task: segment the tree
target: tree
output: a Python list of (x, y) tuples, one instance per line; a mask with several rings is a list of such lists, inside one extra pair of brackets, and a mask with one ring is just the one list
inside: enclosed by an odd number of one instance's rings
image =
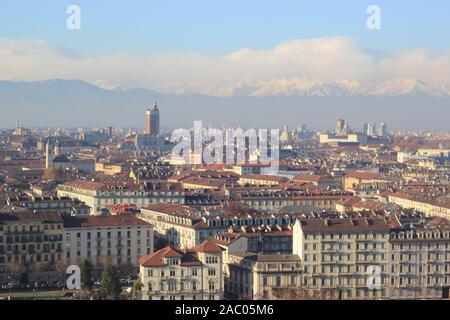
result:
[(102, 273), (100, 285), (99, 296), (100, 299), (108, 299), (112, 300), (117, 299), (121, 292), (121, 288), (119, 280), (117, 275), (117, 271), (112, 265), (107, 265)]
[(93, 266), (91, 262), (87, 259), (85, 259), (81, 264), (80, 268), (81, 272), (81, 284), (83, 289), (90, 291), (92, 290), (93, 284), (92, 276)]
[(60, 260), (56, 262), (53, 268), (55, 272), (57, 279), (61, 280), (65, 280), (65, 279), (67, 275), (67, 267), (68, 267), (67, 263), (62, 260)]
[(22, 276), (26, 271), (25, 265), (23, 263), (16, 261), (17, 262), (13, 262), (7, 266), (7, 275), (12, 281), (17, 282), (21, 281), (22, 280)]
[(57, 168), (52, 167), (45, 169), (43, 176), (43, 180), (47, 180), (49, 181), (61, 179), (63, 177), (64, 177), (65, 170), (61, 168)]
[(134, 300), (138, 300), (141, 292), (144, 286), (140, 280), (138, 280), (134, 282), (133, 288), (132, 295), (131, 299)]
[(44, 263), (38, 262), (33, 262), (30, 269), (32, 277), (33, 280), (41, 279), (44, 275), (45, 267)]

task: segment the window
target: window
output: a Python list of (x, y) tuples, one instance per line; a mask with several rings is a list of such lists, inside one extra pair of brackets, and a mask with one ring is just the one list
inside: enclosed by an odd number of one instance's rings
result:
[(168, 287), (169, 291), (175, 291), (176, 289), (176, 281), (174, 280), (168, 282)]
[(210, 280), (209, 283), (209, 289), (210, 291), (214, 291), (215, 289), (215, 282), (214, 280)]
[(295, 275), (292, 275), (291, 278), (291, 285), (296, 286), (297, 285), (297, 281), (295, 280), (297, 280)]
[(276, 286), (279, 287), (281, 286), (281, 278), (282, 277), (278, 276), (276, 278)]

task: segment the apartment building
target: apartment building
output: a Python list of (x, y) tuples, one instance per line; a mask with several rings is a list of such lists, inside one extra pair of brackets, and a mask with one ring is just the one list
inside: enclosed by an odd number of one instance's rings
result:
[(287, 254), (269, 254), (247, 253), (229, 253), (227, 262), (229, 274), (224, 277), (227, 279), (226, 287), (226, 291), (229, 297), (235, 299), (250, 299), (254, 300), (269, 299), (273, 299), (276, 292), (285, 288), (294, 288), (300, 285), (302, 277), (301, 270), (301, 261), (299, 255)]
[(390, 193), (386, 194), (388, 202), (407, 208), (414, 209), (424, 213), (428, 216), (434, 216), (443, 218), (450, 219), (450, 194), (446, 196), (444, 195), (438, 197), (429, 195), (410, 192), (400, 192), (398, 193)]
[(285, 254), (292, 253), (292, 225), (259, 225), (261, 226), (238, 227), (230, 228), (227, 233), (216, 235), (219, 236), (227, 236), (244, 237), (248, 243), (247, 251), (256, 253), (275, 254), (283, 253)]
[(179, 250), (169, 246), (150, 255), (142, 257), (139, 261), (140, 269), (140, 281), (143, 286), (141, 292), (141, 299), (146, 300), (219, 300), (223, 298), (222, 249), (215, 243), (211, 241), (207, 241), (191, 249)]
[(138, 260), (141, 256), (151, 254), (154, 247), (153, 227), (148, 223), (138, 218), (131, 214), (123, 214), (114, 216), (72, 216), (64, 217), (64, 227), (65, 259), (68, 265), (79, 265), (84, 259), (88, 259), (96, 268), (108, 263), (115, 265), (127, 265), (138, 266)]
[(391, 290), (390, 297), (394, 299), (449, 299), (450, 277), (450, 225), (446, 224), (442, 225), (409, 227), (409, 226), (391, 232), (390, 237), (390, 253), (391, 257), (390, 284)]
[(343, 179), (343, 182), (344, 190), (352, 190), (356, 186), (360, 184), (381, 184), (386, 182), (386, 181), (379, 173), (375, 172), (352, 171), (351, 172), (347, 172)]
[(91, 207), (91, 214), (99, 213), (102, 208), (107, 205), (123, 203), (124, 204), (134, 204), (139, 207), (143, 207), (153, 203), (165, 202), (174, 203), (184, 203), (184, 192), (179, 184), (155, 183), (138, 184), (133, 182), (111, 181), (105, 182), (83, 181), (72, 181), (58, 187), (58, 196), (74, 198), (79, 200)]
[(155, 226), (155, 237), (163, 239), (167, 241), (168, 245), (174, 248), (192, 248), (212, 237), (217, 233), (226, 230), (227, 226), (209, 225), (206, 220), (201, 215), (198, 211), (188, 206), (180, 205), (176, 205), (165, 203), (158, 203), (142, 208), (139, 217)]
[(315, 206), (319, 208), (331, 210), (335, 208), (336, 203), (352, 197), (351, 193), (339, 191), (285, 191), (264, 191), (242, 192), (236, 198), (245, 204), (257, 210), (263, 210), (276, 211), (286, 206), (295, 206), (304, 205)]
[(276, 216), (271, 214), (259, 213), (250, 214), (245, 212), (236, 212), (226, 209), (219, 208), (209, 211), (199, 211), (188, 206), (163, 203), (158, 203), (142, 208), (139, 216), (146, 221), (155, 226), (155, 235), (166, 240), (171, 247), (178, 248), (187, 248), (195, 246), (203, 242), (219, 233), (224, 232), (233, 227), (255, 227), (263, 225), (270, 226), (278, 226), (288, 225), (294, 222), (294, 219), (287, 215)]
[(15, 276), (26, 275), (29, 280), (53, 278), (58, 267), (64, 262), (63, 251), (63, 221), (58, 213), (54, 212), (46, 213), (15, 212), (17, 213), (0, 213), (0, 282), (5, 282), (12, 279)]
[(257, 175), (253, 174), (255, 175), (244, 175), (240, 177), (239, 181), (238, 181), (240, 185), (262, 186), (277, 186), (282, 184), (290, 180), (286, 178), (281, 176), (269, 175)]
[[(293, 253), (300, 256), (303, 266), (303, 274), (302, 285), (305, 290), (312, 291), (330, 292), (335, 299), (372, 299), (389, 297), (390, 246), (390, 231), (401, 226), (399, 220), (394, 217), (359, 217), (357, 218), (316, 219), (296, 220), (293, 231)], [(371, 285), (370, 275), (375, 272), (379, 275), (380, 282), (375, 286)]]
[(63, 214), (71, 214), (76, 206), (80, 204), (80, 202), (68, 197), (59, 197), (49, 196), (45, 197), (39, 196), (13, 195), (15, 196), (8, 196), (6, 200), (6, 204), (10, 206), (15, 206), (24, 208), (31, 212), (57, 212)]

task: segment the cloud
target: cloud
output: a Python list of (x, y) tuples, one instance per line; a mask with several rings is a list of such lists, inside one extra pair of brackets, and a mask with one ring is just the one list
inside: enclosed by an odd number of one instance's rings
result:
[(245, 94), (248, 87), (257, 87), (262, 83), (278, 81), (285, 83), (288, 78), (305, 79), (316, 81), (356, 81), (362, 83), (380, 82), (395, 79), (417, 79), (435, 86), (450, 86), (450, 52), (436, 56), (422, 49), (399, 52), (381, 58), (360, 46), (356, 40), (343, 37), (307, 39), (291, 40), (268, 49), (255, 49), (243, 48), (222, 57), (213, 58), (200, 54), (165, 54), (140, 57), (121, 54), (93, 57), (83, 57), (43, 40), (28, 40), (0, 39), (0, 77), (4, 80), (20, 79), (26, 81), (34, 81), (58, 78), (71, 79), (78, 79), (102, 85), (107, 88), (144, 88), (173, 93), (201, 93), (225, 96), (238, 93)]

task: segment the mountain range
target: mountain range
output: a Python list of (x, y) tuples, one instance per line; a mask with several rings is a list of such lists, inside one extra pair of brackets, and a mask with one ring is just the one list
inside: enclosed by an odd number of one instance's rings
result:
[(396, 79), (378, 83), (373, 83), (369, 84), (356, 81), (322, 81), (310, 80), (302, 78), (286, 78), (266, 81), (251, 80), (239, 81), (227, 86), (220, 87), (216, 90), (219, 95), (232, 96), (254, 96), (258, 97), (277, 96), (300, 96), (323, 97), (341, 97), (364, 96), (386, 97), (401, 96), (413, 96), (422, 95), (434, 97), (446, 98), (450, 98), (450, 86), (434, 87), (422, 81), (411, 79)]
[(63, 126), (131, 126), (140, 128), (144, 126), (145, 111), (156, 100), (160, 106), (163, 126), (170, 128), (179, 127), (191, 127), (194, 120), (201, 120), (206, 124), (220, 126), (224, 124), (263, 127), (280, 127), (286, 124), (292, 128), (304, 122), (313, 128), (332, 128), (337, 118), (347, 119), (353, 128), (359, 128), (361, 122), (370, 120), (387, 122), (391, 127), (402, 129), (425, 129), (450, 130), (450, 87), (435, 87), (421, 81), (410, 79), (398, 79), (375, 84), (365, 84), (354, 81), (341, 81), (331, 82), (313, 81), (300, 78), (287, 78), (267, 81), (247, 80), (234, 83), (230, 85), (211, 88), (211, 95), (191, 93), (178, 94), (164, 93), (143, 89), (104, 88), (79, 80), (64, 80), (58, 79), (32, 82), (10, 81), (0, 81), (0, 127), (13, 127), (16, 120), (20, 120), (26, 126), (32, 127)]

